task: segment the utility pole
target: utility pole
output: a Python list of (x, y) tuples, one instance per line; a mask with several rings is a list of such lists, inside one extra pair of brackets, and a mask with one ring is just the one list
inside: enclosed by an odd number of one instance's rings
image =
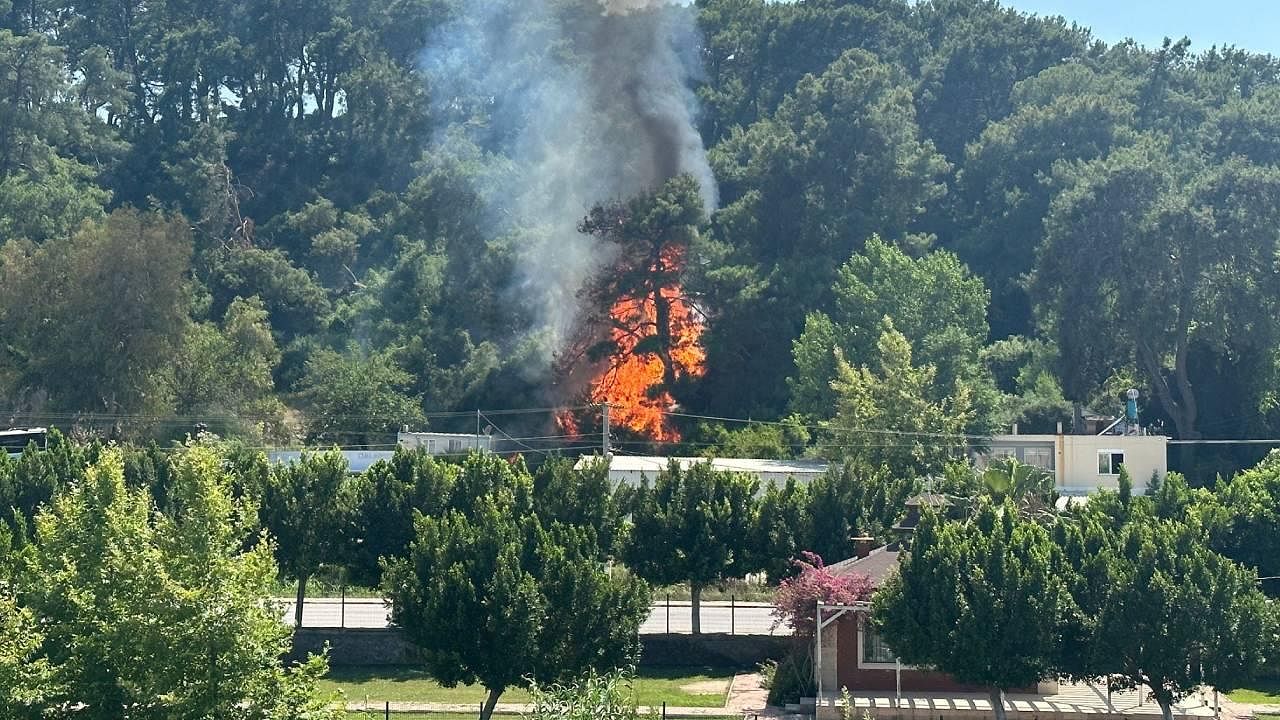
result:
[(603, 431), (602, 436), (602, 443), (603, 457), (608, 458), (611, 453), (610, 430), (610, 406), (607, 402), (602, 404)]
[(481, 449), (480, 441), (481, 431), (481, 422), (482, 416), (481, 412), (478, 408), (476, 411), (476, 428), (474, 446), (474, 450), (478, 453)]

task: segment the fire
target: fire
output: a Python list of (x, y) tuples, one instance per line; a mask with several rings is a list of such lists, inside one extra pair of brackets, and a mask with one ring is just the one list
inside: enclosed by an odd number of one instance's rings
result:
[[(672, 283), (642, 297), (627, 297), (616, 302), (610, 310), (609, 338), (616, 347), (605, 366), (588, 386), (591, 402), (610, 404), (612, 422), (658, 441), (677, 442), (681, 436), (666, 414), (676, 405), (667, 385), (669, 380), (682, 377), (701, 377), (705, 372), (705, 351), (700, 343), (704, 325), (700, 314), (678, 284)], [(668, 246), (654, 265), (655, 277), (674, 277), (683, 261), (683, 254), (678, 247)], [(663, 314), (669, 341), (663, 342)]]

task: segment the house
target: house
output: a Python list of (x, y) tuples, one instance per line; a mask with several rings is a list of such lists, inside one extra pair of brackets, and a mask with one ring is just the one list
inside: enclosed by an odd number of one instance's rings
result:
[[(870, 623), (871, 603), (864, 602), (850, 605), (820, 605), (818, 609), (818, 631), (815, 635), (814, 672), (819, 698), (826, 697), (847, 687), (851, 692), (875, 691), (888, 693), (921, 692), (959, 693), (986, 692), (986, 688), (968, 686), (943, 673), (918, 669), (901, 664)], [(900, 535), (901, 540), (876, 548), (871, 538), (855, 538), (856, 556), (827, 566), (827, 570), (837, 575), (857, 574), (868, 576), (873, 587), (879, 587), (895, 572), (910, 536), (918, 524), (922, 508), (928, 507), (944, 514), (952, 504), (944, 495), (925, 494), (908, 499), (906, 516), (894, 528)], [(1047, 681), (1034, 688), (1023, 688), (1016, 691), (1031, 694), (1052, 694), (1058, 691), (1057, 681)]]
[[(737, 472), (753, 476), (761, 482), (761, 486), (785, 483), (788, 478), (795, 478), (797, 482), (806, 483), (828, 471), (829, 464), (821, 461), (713, 458), (612, 455), (608, 458), (610, 481), (615, 485), (638, 485), (645, 479), (652, 483), (659, 473), (667, 468), (670, 462), (675, 462), (684, 470), (696, 463), (710, 463), (713, 469)], [(576, 469), (581, 469), (601, 460), (599, 456), (583, 456), (576, 465)]]
[(1167, 472), (1167, 436), (1132, 434), (1075, 435), (1058, 433), (1042, 435), (1009, 434), (992, 436), (988, 452), (974, 454), (975, 463), (982, 468), (993, 458), (1010, 457), (1054, 473), (1057, 492), (1064, 496), (1081, 496), (1093, 493), (1100, 489), (1117, 490), (1120, 466), (1126, 466), (1133, 481), (1133, 493), (1144, 494), (1153, 476), (1163, 478)]

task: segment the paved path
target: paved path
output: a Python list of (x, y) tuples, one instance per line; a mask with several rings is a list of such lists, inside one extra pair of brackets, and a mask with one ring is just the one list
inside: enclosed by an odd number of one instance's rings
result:
[[(381, 599), (349, 598), (344, 602), (339, 598), (313, 598), (304, 602), (303, 626), (318, 628), (385, 628), (388, 623), (388, 608)], [(703, 633), (726, 633), (764, 635), (790, 634), (786, 627), (773, 629), (772, 605), (764, 603), (704, 602), (701, 609), (702, 615), (701, 629)], [(691, 634), (691, 609), (688, 601), (672, 601), (669, 607), (664, 603), (654, 605), (649, 616), (639, 631), (644, 634), (660, 634), (668, 632), (679, 634)], [(284, 608), (282, 615), (286, 622), (292, 622), (294, 611), (293, 600), (279, 599)]]

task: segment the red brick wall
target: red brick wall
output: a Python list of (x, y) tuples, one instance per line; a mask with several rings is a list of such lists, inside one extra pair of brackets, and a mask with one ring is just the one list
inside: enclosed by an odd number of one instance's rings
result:
[[(837, 634), (837, 677), (840, 687), (848, 688), (850, 692), (869, 691), (896, 691), (895, 669), (863, 669), (858, 667), (858, 615), (851, 613), (839, 618)], [(959, 683), (944, 673), (922, 671), (904, 668), (901, 672), (901, 688), (903, 692), (966, 692), (983, 693), (988, 692), (988, 688), (970, 686)], [(1035, 688), (1014, 691), (1034, 693)]]

